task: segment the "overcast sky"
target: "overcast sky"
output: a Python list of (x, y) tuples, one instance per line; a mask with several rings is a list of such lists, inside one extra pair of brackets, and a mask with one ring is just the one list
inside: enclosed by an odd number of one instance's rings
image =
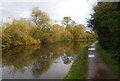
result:
[(2, 11), (2, 13), (0, 13), (2, 16), (0, 17), (0, 21), (6, 22), (7, 21), (8, 21), (7, 17), (16, 18), (24, 17), (25, 18), (29, 18), (31, 14), (31, 9), (34, 7), (39, 7), (39, 9), (47, 13), (53, 21), (56, 20), (60, 23), (63, 18), (63, 17), (67, 16), (74, 20), (78, 23), (82, 24), (86, 24), (86, 18), (90, 18), (90, 14), (92, 11), (92, 7), (91, 7), (94, 3), (97, 0), (1, 0), (0, 5), (0, 11)]

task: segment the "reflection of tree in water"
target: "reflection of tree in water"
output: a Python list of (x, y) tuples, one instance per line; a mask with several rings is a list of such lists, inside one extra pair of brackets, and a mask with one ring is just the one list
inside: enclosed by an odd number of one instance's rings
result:
[(74, 42), (74, 44), (72, 48), (75, 54), (78, 54), (80, 49), (85, 45), (88, 43), (86, 42), (76, 42), (78, 41)]
[[(13, 71), (11, 72), (9, 73), (13, 73), (12, 72), (15, 73), (17, 71), (21, 72), (22, 73), (23, 73), (25, 69), (23, 68), (26, 66), (30, 65), (31, 63), (34, 59), (31, 59), (30, 54), (35, 50), (38, 48), (39, 48), (39, 46), (35, 46), (29, 47), (25, 46), (21, 46), (19, 47), (12, 47), (11, 49), (7, 49), (3, 50), (2, 55), (2, 59), (3, 57), (2, 61), (3, 67), (5, 66), (13, 66), (12, 69), (13, 67)], [(10, 68), (12, 67), (8, 67)]]
[(41, 59), (36, 62), (33, 63), (32, 67), (31, 71), (32, 69), (33, 75), (34, 77), (39, 78), (39, 77), (43, 72), (47, 71), (51, 64), (51, 60), (50, 60), (46, 58), (47, 59)]
[(32, 68), (33, 76), (37, 78), (39, 78), (40, 75), (44, 72), (48, 70), (50, 66), (53, 62), (54, 59), (58, 58), (60, 58), (58, 57), (63, 55), (63, 50), (61, 46), (62, 45), (51, 44), (53, 45), (49, 44), (51, 45), (46, 45), (39, 49), (35, 50), (33, 54), (32, 53), (33, 56), (31, 57), (38, 59), (33, 63)]
[(75, 54), (72, 48), (73, 47), (73, 43), (67, 43), (64, 47), (64, 56), (61, 57), (62, 60), (64, 64), (70, 64), (72, 61), (75, 55), (73, 54)]
[(19, 47), (15, 47), (9, 50), (3, 50), (2, 59), (3, 57), (3, 67), (6, 66), (10, 68), (12, 67), (10, 66), (15, 67), (12, 70), (14, 75), (16, 71), (18, 71), (22, 73), (24, 73), (25, 69), (25, 67), (26, 67), (30, 66), (31, 68), (30, 69), (33, 74), (33, 76), (37, 78), (44, 72), (48, 70), (50, 66), (53, 62), (54, 60), (59, 58), (60, 56), (64, 64), (68, 64), (71, 63), (74, 58), (75, 54), (79, 52), (74, 52), (79, 50), (73, 50), (75, 49), (79, 49), (79, 47), (76, 48), (73, 43), (64, 44), (58, 43), (56, 44), (49, 44), (43, 45), (40, 49), (39, 46), (34, 46), (22, 47), (24, 46)]
[(69, 56), (74, 56), (74, 52), (72, 48), (73, 47), (73, 43), (67, 43), (64, 47), (64, 55)]
[(87, 43), (85, 42), (76, 42), (72, 43), (67, 43), (64, 47), (64, 56), (62, 57), (61, 58), (64, 64), (68, 64), (72, 62), (72, 61), (76, 55), (77, 53), (78, 55), (79, 51), (81, 48), (82, 47)]
[(72, 62), (73, 58), (74, 57), (64, 56), (62, 57), (61, 58), (64, 64), (70, 64)]

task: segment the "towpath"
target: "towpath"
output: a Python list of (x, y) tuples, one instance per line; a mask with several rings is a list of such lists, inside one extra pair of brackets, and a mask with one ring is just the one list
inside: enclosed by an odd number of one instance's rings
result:
[(104, 61), (102, 57), (100, 55), (96, 49), (96, 44), (97, 42), (93, 43), (88, 49), (88, 63), (87, 64), (88, 66), (86, 79), (116, 79), (113, 74), (109, 67), (107, 65)]

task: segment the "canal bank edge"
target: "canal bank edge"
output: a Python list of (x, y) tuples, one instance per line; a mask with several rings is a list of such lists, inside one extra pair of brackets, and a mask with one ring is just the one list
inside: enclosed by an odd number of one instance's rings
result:
[(87, 56), (87, 52), (88, 50), (86, 49), (96, 41), (92, 42), (89, 42), (87, 45), (80, 49), (79, 53), (75, 59), (68, 73), (65, 77), (64, 79), (85, 79), (86, 73), (87, 66), (86, 68), (87, 64), (86, 66)]

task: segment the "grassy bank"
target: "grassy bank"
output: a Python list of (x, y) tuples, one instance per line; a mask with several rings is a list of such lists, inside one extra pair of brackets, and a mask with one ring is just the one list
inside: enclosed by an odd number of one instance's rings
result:
[(116, 76), (116, 77), (120, 77), (119, 75), (120, 75), (119, 71), (119, 67), (120, 65), (117, 60), (118, 59), (116, 59), (112, 57), (116, 54), (113, 54), (110, 52), (101, 48), (99, 44), (99, 42), (96, 46), (97, 49), (100, 54), (106, 63), (110, 68)]
[(78, 55), (75, 59), (74, 62), (71, 67), (68, 73), (65, 77), (65, 79), (84, 79), (85, 77), (86, 69), (86, 65), (85, 61), (86, 63), (87, 51), (87, 47), (91, 45), (93, 43), (91, 42), (89, 43), (81, 49), (80, 50), (79, 54)]

